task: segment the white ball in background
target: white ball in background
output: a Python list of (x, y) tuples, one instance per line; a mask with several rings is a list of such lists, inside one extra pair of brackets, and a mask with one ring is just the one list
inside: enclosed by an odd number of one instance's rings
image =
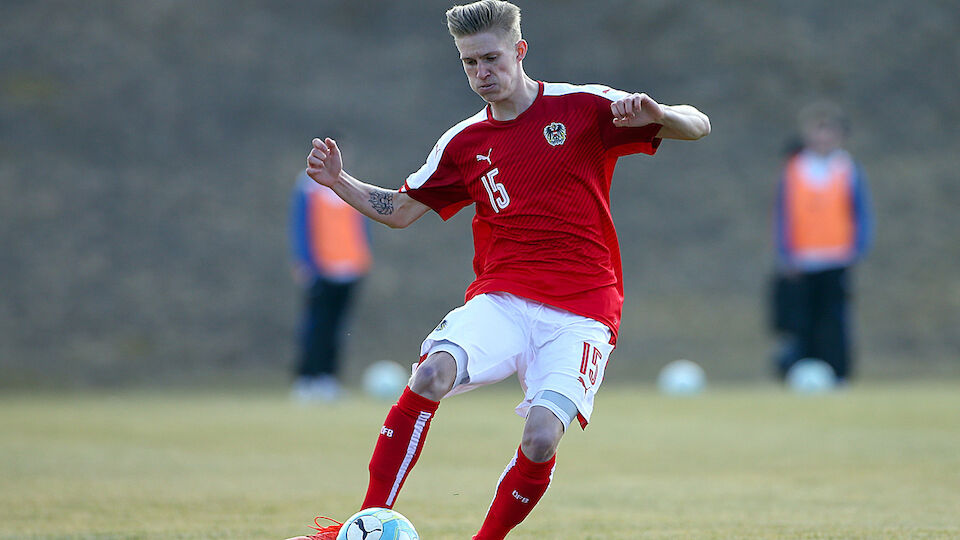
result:
[(673, 395), (694, 395), (703, 391), (706, 384), (706, 378), (704, 370), (695, 362), (683, 359), (670, 362), (660, 370), (657, 380), (658, 389), (664, 394)]
[(400, 396), (410, 377), (410, 372), (398, 363), (387, 360), (382, 360), (373, 363), (364, 370), (362, 380), (362, 387), (367, 394), (378, 399), (387, 400), (393, 400)]
[(819, 359), (807, 358), (798, 361), (789, 369), (786, 375), (786, 382), (788, 387), (796, 393), (810, 394), (827, 392), (833, 389), (837, 383), (835, 373), (830, 365)]

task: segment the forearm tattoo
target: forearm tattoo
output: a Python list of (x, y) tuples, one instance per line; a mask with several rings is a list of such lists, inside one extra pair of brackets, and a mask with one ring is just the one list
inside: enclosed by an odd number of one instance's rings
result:
[(393, 204), (396, 192), (384, 190), (373, 190), (370, 195), (369, 202), (372, 208), (380, 215), (391, 215), (394, 211), (394, 206)]

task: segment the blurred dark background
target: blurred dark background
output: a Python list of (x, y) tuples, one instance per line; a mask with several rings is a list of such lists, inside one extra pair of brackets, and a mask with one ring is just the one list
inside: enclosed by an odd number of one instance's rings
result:
[[(483, 107), (467, 85), (442, 15), (451, 2), (180, 0), (70, 2), (6, 0), (0, 11), (0, 387), (104, 386), (288, 380), (300, 296), (291, 278), (286, 231), (290, 187), (316, 134), (337, 137), (351, 173), (380, 185), (397, 187), (423, 160), (442, 131)], [(714, 134), (698, 143), (667, 142), (657, 156), (621, 159), (611, 196), (624, 254), (627, 300), (612, 377), (647, 381), (668, 360), (684, 357), (700, 362), (714, 380), (768, 380), (771, 341), (764, 328), (766, 282), (772, 266), (771, 211), (775, 182), (798, 107), (826, 96), (848, 109), (854, 129), (848, 147), (864, 166), (872, 187), (877, 227), (874, 250), (856, 272), (856, 329), (860, 374), (868, 380), (960, 376), (960, 129), (960, 14), (955, 1), (671, 2), (522, 0), (524, 35), (532, 47), (524, 67), (534, 79), (602, 84), (645, 92), (666, 103), (692, 103), (711, 116)], [(349, 378), (374, 359), (413, 361), (421, 339), (449, 309), (458, 305), (471, 276), (470, 208), (445, 225), (432, 213), (404, 232), (373, 227), (376, 264), (360, 295), (348, 345)]]

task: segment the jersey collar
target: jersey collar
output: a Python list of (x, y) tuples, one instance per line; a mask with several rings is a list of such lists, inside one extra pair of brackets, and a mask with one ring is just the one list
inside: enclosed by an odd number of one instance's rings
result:
[(529, 114), (539, 103), (544, 93), (544, 81), (537, 81), (538, 85), (538, 92), (532, 104), (515, 118), (510, 120), (503, 121), (495, 119), (492, 113), (492, 109), (490, 103), (485, 107), (487, 120), (490, 124), (503, 126), (510, 125), (519, 121)]

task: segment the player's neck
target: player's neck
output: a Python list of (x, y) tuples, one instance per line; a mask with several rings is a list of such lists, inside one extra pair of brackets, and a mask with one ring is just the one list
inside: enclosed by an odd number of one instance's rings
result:
[(524, 74), (521, 82), (516, 91), (508, 98), (495, 102), (490, 103), (491, 114), (496, 121), (507, 121), (515, 119), (532, 105), (539, 93), (539, 83)]

